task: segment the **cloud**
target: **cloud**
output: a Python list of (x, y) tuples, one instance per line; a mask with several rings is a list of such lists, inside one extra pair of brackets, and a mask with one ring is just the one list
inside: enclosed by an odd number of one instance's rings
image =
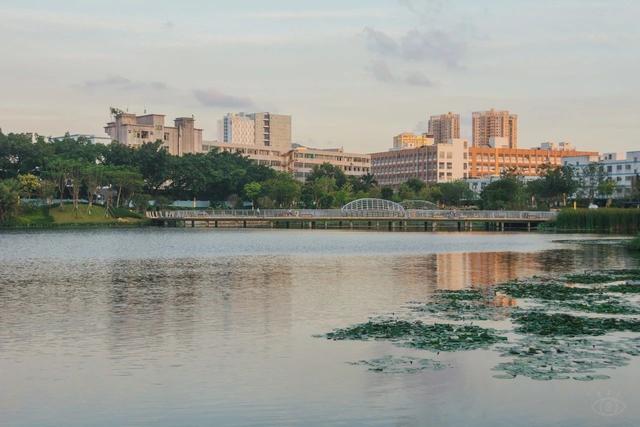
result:
[(143, 81), (135, 81), (119, 75), (110, 75), (102, 79), (92, 80), (88, 80), (82, 83), (79, 87), (92, 91), (104, 89), (123, 91), (138, 91), (150, 89), (156, 91), (164, 91), (170, 88), (165, 83), (158, 81), (151, 81), (147, 82)]
[(410, 85), (417, 86), (430, 87), (434, 86), (434, 82), (421, 72), (416, 71), (406, 75), (405, 82)]
[(264, 19), (289, 20), (324, 19), (352, 18), (373, 17), (384, 17), (384, 12), (377, 9), (344, 9), (340, 10), (299, 10), (295, 11), (291, 10), (269, 11), (252, 12), (242, 14), (246, 17)]
[(384, 83), (393, 84), (405, 84), (413, 86), (431, 87), (435, 85), (425, 74), (419, 71), (410, 72), (403, 78), (394, 74), (385, 60), (373, 60), (368, 69), (376, 80)]
[(390, 55), (397, 54), (399, 49), (398, 43), (392, 38), (383, 32), (369, 27), (365, 27), (364, 30), (367, 46), (371, 51), (385, 55)]
[(245, 108), (250, 108), (256, 106), (251, 99), (246, 97), (241, 97), (225, 94), (214, 89), (205, 89), (203, 90), (197, 89), (193, 91), (194, 97), (203, 105), (207, 107)]
[(397, 40), (383, 32), (366, 26), (364, 30), (367, 48), (374, 53), (397, 58), (407, 61), (440, 63), (450, 68), (459, 68), (466, 51), (466, 45), (454, 39), (447, 33), (435, 30), (426, 32), (413, 29), (406, 33)]
[(396, 81), (395, 77), (389, 68), (386, 62), (382, 60), (376, 60), (371, 63), (369, 69), (376, 80), (383, 82), (388, 83)]
[(439, 31), (422, 32), (414, 29), (406, 33), (401, 40), (401, 54), (403, 58), (412, 61), (434, 61), (441, 62), (451, 68), (456, 68), (460, 67), (460, 62), (465, 51), (465, 46), (461, 43), (454, 40), (446, 33)]

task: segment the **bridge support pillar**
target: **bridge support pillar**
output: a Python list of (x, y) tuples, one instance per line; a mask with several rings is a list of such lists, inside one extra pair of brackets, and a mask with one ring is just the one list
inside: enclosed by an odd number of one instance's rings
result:
[(217, 228), (218, 228), (218, 222), (216, 219), (214, 222), (214, 227)]
[(247, 228), (247, 222), (245, 219), (243, 222), (243, 228)]
[(191, 222), (191, 227), (194, 228), (195, 226), (195, 222), (193, 219)]
[(435, 221), (434, 220), (431, 224), (432, 231), (437, 231), (437, 222)]
[(324, 221), (324, 226), (325, 230), (328, 229), (328, 222), (326, 221)]
[(311, 221), (310, 225), (311, 229), (316, 229), (316, 223), (315, 221)]
[(505, 230), (505, 223), (503, 222), (500, 223), (500, 228), (503, 233)]
[(457, 227), (458, 231), (461, 231), (462, 227), (462, 225), (460, 221), (457, 222)]
[(207, 227), (208, 228), (210, 228), (211, 225), (209, 220), (206, 221)]
[(350, 229), (353, 230), (353, 221), (350, 221), (349, 224)]
[(527, 225), (527, 229), (530, 233), (531, 229), (531, 222), (528, 222)]
[(473, 231), (473, 222), (470, 221), (468, 224), (469, 224), (469, 228), (468, 226), (469, 231)]

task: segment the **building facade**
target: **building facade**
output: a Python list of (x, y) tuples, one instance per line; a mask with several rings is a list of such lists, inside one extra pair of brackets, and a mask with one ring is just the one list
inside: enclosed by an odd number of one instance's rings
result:
[(272, 114), (268, 112), (263, 112), (259, 113), (229, 113), (218, 121), (218, 142), (225, 144), (229, 144), (249, 146), (265, 147), (282, 152), (286, 152), (292, 149), (291, 122), (291, 116), (287, 115)]
[(413, 177), (429, 183), (435, 183), (450, 182), (468, 177), (468, 165), (467, 161), (468, 145), (466, 140), (457, 138), (449, 140), (443, 143), (403, 150), (393, 150), (385, 152), (371, 153), (371, 170), (379, 185), (397, 187)]
[(342, 148), (332, 149), (323, 149), (298, 146), (286, 153), (287, 165), (288, 170), (293, 173), (294, 177), (302, 182), (306, 181), (307, 176), (313, 171), (313, 168), (323, 164), (328, 163), (339, 168), (348, 176), (361, 176), (371, 173), (371, 156), (367, 154), (345, 152)]
[(409, 132), (405, 132), (400, 134), (393, 137), (393, 146), (392, 150), (399, 150), (415, 148), (434, 144), (434, 138), (430, 134), (426, 133), (419, 135)]
[(138, 147), (145, 143), (154, 142), (160, 139), (170, 154), (180, 156), (184, 154), (202, 152), (202, 129), (195, 128), (195, 119), (184, 117), (174, 119), (174, 126), (165, 126), (165, 116), (158, 114), (150, 114), (139, 116), (129, 113), (120, 113), (115, 116), (114, 122), (108, 122), (104, 129), (111, 139), (127, 146)]
[(218, 141), (226, 144), (249, 145), (253, 145), (255, 142), (255, 123), (253, 119), (244, 113), (229, 113), (218, 121)]
[(449, 112), (445, 114), (430, 116), (428, 123), (428, 133), (433, 136), (435, 143), (442, 143), (452, 139), (456, 139), (460, 138), (460, 115)]
[(596, 152), (591, 152), (571, 150), (557, 150), (536, 148), (532, 149), (491, 147), (492, 146), (473, 146), (469, 148), (468, 161), (468, 177), (475, 178), (487, 176), (499, 176), (503, 172), (509, 170), (515, 170), (520, 174), (526, 176), (538, 176), (543, 165), (561, 166), (563, 158), (571, 156), (598, 155)]
[(584, 172), (585, 168), (592, 164), (601, 167), (604, 180), (609, 180), (615, 183), (615, 188), (612, 197), (624, 197), (632, 194), (633, 186), (637, 184), (640, 177), (640, 151), (630, 151), (625, 153), (604, 153), (599, 156), (594, 155), (570, 156), (563, 158), (563, 165), (569, 166), (573, 167), (579, 180), (584, 180), (585, 176)]
[(495, 137), (502, 137), (506, 138), (508, 144), (508, 148), (517, 148), (518, 136), (518, 119), (517, 115), (509, 113), (509, 111), (497, 111), (492, 109), (488, 111), (476, 112), (472, 112), (472, 133), (473, 137), (472, 142), (474, 147), (479, 147), (490, 146), (490, 138)]
[(206, 152), (213, 150), (217, 150), (221, 152), (237, 153), (252, 160), (261, 165), (266, 166), (281, 172), (287, 171), (287, 166), (285, 154), (277, 150), (270, 149), (270, 147), (261, 147), (253, 145), (243, 145), (224, 143), (217, 141), (203, 141), (203, 150)]

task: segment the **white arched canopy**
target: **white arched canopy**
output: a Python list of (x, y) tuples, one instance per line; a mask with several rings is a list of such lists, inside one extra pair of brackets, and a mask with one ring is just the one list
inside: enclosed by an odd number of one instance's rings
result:
[(343, 206), (341, 210), (346, 216), (385, 217), (406, 217), (406, 212), (403, 206), (397, 203), (388, 200), (371, 198), (365, 198), (352, 201)]

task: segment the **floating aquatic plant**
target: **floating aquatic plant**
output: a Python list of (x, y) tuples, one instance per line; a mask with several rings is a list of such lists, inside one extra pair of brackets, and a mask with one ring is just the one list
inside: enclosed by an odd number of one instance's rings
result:
[(357, 362), (349, 362), (350, 364), (364, 366), (370, 371), (385, 373), (413, 373), (425, 370), (429, 370), (436, 371), (444, 369), (451, 366), (451, 365), (432, 359), (417, 358), (405, 356), (401, 357), (396, 357), (388, 355), (382, 357), (369, 360), (361, 360)]
[(602, 314), (618, 314), (631, 315), (640, 314), (640, 308), (623, 299), (607, 296), (599, 296), (595, 297), (587, 295), (579, 300), (561, 302), (557, 307), (578, 311)]
[(606, 287), (606, 292), (621, 293), (627, 294), (636, 293), (640, 293), (640, 284), (636, 283), (627, 283), (623, 284), (613, 285)]
[(571, 379), (585, 381), (610, 378), (608, 375), (594, 373), (596, 369), (609, 369), (625, 366), (629, 363), (630, 357), (640, 355), (640, 340), (636, 338), (622, 338), (615, 341), (598, 339), (570, 338), (561, 339), (546, 337), (525, 337), (514, 344), (496, 347), (503, 357), (513, 357), (512, 361), (500, 363), (493, 369), (502, 373), (493, 376), (502, 379), (509, 379), (522, 376), (537, 380), (548, 380)]
[(414, 304), (410, 306), (411, 311), (422, 313), (427, 313), (436, 317), (440, 317), (458, 321), (471, 320), (499, 320), (504, 319), (514, 304), (510, 304), (504, 296), (489, 298), (476, 290), (457, 290), (455, 291), (440, 291), (435, 293), (432, 300), (423, 304)]
[(409, 322), (404, 320), (388, 319), (379, 319), (336, 330), (326, 334), (327, 339), (338, 340), (357, 340), (384, 339), (400, 343), (409, 347), (435, 351), (450, 351), (471, 350), (481, 348), (486, 348), (498, 342), (506, 340), (506, 338), (499, 335), (494, 329), (484, 328), (474, 325), (455, 325), (446, 323), (426, 324), (420, 321)]
[(572, 287), (559, 283), (552, 282), (548, 283), (524, 282), (511, 282), (495, 286), (496, 291), (503, 292), (515, 298), (527, 298), (558, 301), (567, 300), (572, 300), (584, 295), (597, 293), (602, 291), (597, 289), (581, 287)]
[[(325, 334), (327, 338), (337, 340), (364, 340), (377, 339), (388, 340), (402, 346), (433, 351), (459, 351), (493, 347), (513, 360), (496, 365), (494, 378), (511, 379), (522, 376), (538, 380), (572, 379), (578, 381), (589, 381), (609, 378), (595, 370), (625, 366), (631, 357), (640, 355), (640, 338), (626, 338), (614, 337), (610, 340), (592, 338), (615, 332), (640, 332), (640, 319), (629, 316), (640, 314), (640, 306), (624, 296), (640, 292), (640, 269), (618, 269), (565, 275), (562, 282), (545, 277), (535, 277), (527, 281), (514, 281), (495, 286), (490, 293), (475, 289), (436, 291), (429, 302), (409, 305), (410, 312), (456, 320), (498, 320), (510, 317), (514, 325), (514, 332), (523, 335), (514, 343), (510, 343), (494, 329), (481, 327), (473, 324), (427, 323), (419, 320), (375, 319)], [(439, 362), (429, 359), (398, 358), (386, 357), (354, 363), (378, 372), (414, 372), (426, 369), (441, 369)], [(537, 304), (536, 309), (516, 308), (516, 298), (531, 300)], [(580, 315), (574, 312), (620, 315), (627, 317), (599, 317)], [(568, 286), (568, 282), (594, 286)], [(569, 310), (574, 313), (555, 312), (547, 313), (549, 309), (557, 311)]]
[(549, 314), (538, 311), (523, 312), (515, 313), (512, 316), (513, 321), (518, 325), (515, 329), (516, 332), (523, 334), (532, 334), (544, 336), (571, 336), (590, 335), (592, 336), (603, 335), (609, 332), (622, 331), (640, 332), (640, 321), (631, 319), (581, 317), (563, 313), (555, 313)]

